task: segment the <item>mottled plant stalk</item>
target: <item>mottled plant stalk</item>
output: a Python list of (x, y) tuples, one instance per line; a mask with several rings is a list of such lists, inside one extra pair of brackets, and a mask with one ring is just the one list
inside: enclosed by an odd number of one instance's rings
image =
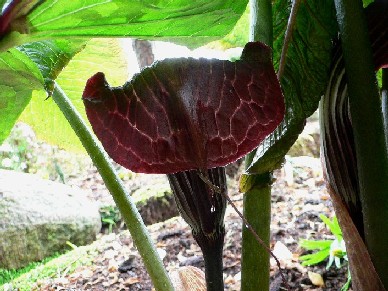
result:
[(107, 155), (84, 122), (79, 114), (66, 95), (57, 84), (52, 97), (70, 124), (82, 143), (98, 170), (113, 198), (125, 221), (134, 242), (142, 258), (146, 268), (156, 289), (162, 291), (173, 291), (174, 289), (161, 260), (150, 237), (143, 221), (136, 207), (110, 162)]
[(361, 0), (335, 0), (338, 21), (348, 82), (349, 104), (353, 127), (357, 161), (361, 203), (364, 216), (364, 225), (365, 241), (375, 267), (384, 285), (388, 288), (388, 257), (386, 253), (386, 243), (388, 239), (388, 163), (387, 146), (384, 131), (384, 126), (380, 98), (377, 86), (367, 25), (363, 9), (363, 4)]
[[(269, 258), (270, 255), (266, 249), (259, 245), (254, 236), (247, 227), (243, 227), (242, 234), (241, 291), (258, 290), (269, 290), (270, 271)], [(244, 193), (243, 210), (243, 214), (252, 227), (265, 244), (269, 247), (270, 233), (271, 207), (271, 185), (265, 181), (262, 185), (254, 184), (252, 188)], [(272, 7), (271, 0), (250, 0), (251, 10), (251, 14), (250, 41), (260, 41), (272, 47), (273, 40)], [(246, 167), (248, 167), (252, 161), (255, 153), (255, 151), (246, 156)], [(262, 175), (256, 175), (252, 179), (258, 178), (258, 181), (262, 179)], [(270, 176), (270, 173), (265, 173), (263, 176)]]
[(388, 68), (384, 68), (383, 70), (382, 68), (382, 106), (384, 122), (384, 127), (386, 142), (388, 148)]
[[(251, 189), (244, 193), (244, 198), (243, 202), (244, 208), (244, 215), (250, 224), (263, 242), (269, 247), (270, 235), (271, 205), (271, 174), (267, 173), (260, 175), (254, 175), (254, 182)], [(242, 267), (241, 290), (269, 290), (270, 276), (269, 251), (258, 243), (256, 239), (246, 226), (243, 226), (243, 233), (242, 256)]]
[(226, 192), (226, 178), (224, 166), (207, 170), (205, 173), (194, 170), (176, 173), (167, 175), (174, 195), (179, 212), (184, 219), (191, 227), (194, 239), (196, 240), (203, 253), (205, 264), (205, 272), (207, 288), (208, 291), (224, 291), (222, 255), (225, 232), (224, 223), (223, 221), (226, 207), (226, 200), (223, 195), (217, 193), (217, 189), (221, 189)]

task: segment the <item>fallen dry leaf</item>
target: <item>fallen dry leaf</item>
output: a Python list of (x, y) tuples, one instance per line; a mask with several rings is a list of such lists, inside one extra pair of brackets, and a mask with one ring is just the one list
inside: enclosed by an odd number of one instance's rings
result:
[(235, 284), (236, 282), (235, 278), (229, 275), (224, 281), (225, 284)]
[(124, 285), (129, 286), (134, 284), (140, 282), (139, 278), (137, 277), (131, 277), (129, 278), (124, 281)]
[(178, 269), (170, 272), (170, 277), (174, 287), (175, 291), (206, 291), (206, 286), (205, 275), (203, 271), (195, 267), (191, 266), (187, 266), (185, 267), (181, 267)]
[(273, 253), (278, 259), (285, 262), (289, 261), (293, 258), (293, 254), (292, 253), (282, 242), (278, 241), (275, 244), (274, 248)]
[(323, 287), (325, 286), (324, 281), (321, 275), (318, 273), (313, 272), (309, 271), (308, 274), (309, 279), (311, 280), (312, 284), (316, 286)]
[(118, 268), (118, 265), (116, 261), (114, 260), (109, 260), (108, 269), (108, 270), (110, 273), (117, 272)]

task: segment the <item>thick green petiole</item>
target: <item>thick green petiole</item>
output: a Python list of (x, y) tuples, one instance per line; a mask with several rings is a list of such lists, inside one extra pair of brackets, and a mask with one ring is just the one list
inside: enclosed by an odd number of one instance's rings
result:
[[(269, 280), (270, 276), (269, 259), (270, 255), (266, 249), (259, 245), (255, 238), (247, 227), (243, 227), (242, 236), (241, 291), (256, 290), (269, 290)], [(271, 209), (271, 186), (268, 182), (261, 185), (254, 185), (248, 192), (244, 193), (243, 214), (260, 238), (269, 246)], [(271, 0), (250, 0), (251, 16), (250, 41), (260, 41), (272, 47), (273, 39), (272, 8), (272, 4)], [(246, 160), (246, 165), (249, 166), (253, 159), (255, 151), (247, 155)], [(270, 176), (270, 172), (263, 175)], [(258, 180), (262, 175), (257, 175)]]
[[(259, 244), (256, 239), (246, 226), (244, 225), (242, 235), (242, 264), (241, 291), (257, 290), (269, 290), (269, 279), (270, 275), (269, 254), (268, 250)], [(261, 180), (268, 180), (261, 183), (255, 183), (251, 189), (244, 193), (244, 198), (243, 203), (244, 207), (243, 214), (258, 235), (267, 246), (269, 246), (270, 234), (271, 208), (271, 185), (269, 181), (270, 173), (260, 175), (256, 175), (257, 177), (261, 176), (267, 177), (267, 179), (258, 179)]]
[(169, 291), (174, 289), (161, 260), (149, 235), (144, 223), (131, 198), (125, 189), (120, 179), (117, 175), (105, 152), (99, 144), (75, 108), (60, 87), (57, 84), (52, 97), (76, 133), (98, 170), (112, 196), (126, 223), (131, 234), (133, 240), (144, 262), (146, 268), (156, 289), (162, 291)]

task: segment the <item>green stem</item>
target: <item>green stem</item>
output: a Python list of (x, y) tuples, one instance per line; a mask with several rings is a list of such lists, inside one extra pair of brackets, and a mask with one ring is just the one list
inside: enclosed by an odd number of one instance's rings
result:
[(384, 127), (386, 142), (388, 148), (388, 70), (387, 68), (383, 68), (385, 69), (382, 69), (382, 107), (384, 123)]
[(57, 84), (52, 97), (70, 124), (77, 135), (96, 166), (124, 219), (133, 239), (134, 243), (143, 259), (144, 263), (156, 289), (161, 291), (170, 290), (174, 290), (166, 271), (149, 235), (144, 223), (131, 198), (125, 189), (120, 179), (117, 175), (105, 152), (86, 125), (77, 111), (61, 88)]
[(250, 0), (250, 17), (251, 15), (250, 22), (250, 32), (249, 41), (260, 41), (266, 44), (272, 48), (273, 40), (272, 13), (272, 4), (270, 0)]
[[(272, 48), (273, 42), (273, 35), (272, 12), (272, 5), (271, 0), (250, 0), (250, 26), (249, 41), (259, 41), (264, 43)], [(256, 149), (246, 156), (245, 164), (248, 165), (252, 162), (256, 152)]]
[[(270, 267), (269, 260), (269, 251), (259, 245), (256, 239), (248, 229), (247, 227), (243, 227), (242, 238), (242, 256), (241, 291), (257, 290), (269, 290)], [(255, 183), (251, 189), (244, 193), (243, 206), (244, 204), (243, 214), (258, 235), (268, 247), (269, 246), (270, 236), (271, 206), (271, 186), (269, 181), (271, 175), (268, 173), (261, 175), (255, 175), (255, 179), (264, 180), (262, 183)]]
[(348, 82), (349, 102), (353, 126), (360, 187), (360, 197), (363, 210), (365, 235), (366, 244), (376, 269), (384, 285), (388, 288), (388, 257), (386, 253), (386, 243), (388, 239), (388, 162), (387, 147), (385, 141), (383, 120), (379, 93), (375, 76), (370, 41), (365, 16), (363, 12), (363, 5), (361, 0), (335, 0), (338, 21)]
[[(242, 251), (241, 274), (241, 291), (256, 290), (269, 290), (270, 271), (268, 250), (260, 246), (253, 235), (246, 226), (242, 228)], [(271, 209), (271, 188), (270, 184), (264, 182), (262, 185), (255, 183), (251, 189), (244, 193), (243, 210), (243, 214), (252, 227), (261, 239), (269, 246)], [(272, 3), (271, 0), (250, 0), (251, 15), (250, 26), (250, 41), (260, 41), (272, 47), (273, 43)], [(253, 159), (256, 152), (255, 150), (246, 156), (245, 163), (248, 168)], [(254, 175), (253, 179), (261, 180), (263, 176), (267, 177), (272, 175), (269, 172), (262, 175)]]

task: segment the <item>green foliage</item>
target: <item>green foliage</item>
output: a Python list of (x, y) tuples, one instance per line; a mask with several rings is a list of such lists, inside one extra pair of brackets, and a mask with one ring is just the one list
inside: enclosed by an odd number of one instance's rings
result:
[(33, 93), (40, 93), (43, 99), (43, 88), (52, 93), (53, 87), (53, 81), (72, 56), (81, 49), (81, 43), (71, 43), (67, 41), (45, 41), (47, 42), (32, 43), (19, 47), (18, 50), (12, 49), (6, 52), (0, 53), (0, 74), (4, 77), (0, 85), (2, 93), (0, 101), (0, 114), (5, 117), (0, 119), (0, 143), (5, 139), (14, 125), (17, 119), (30, 101)]
[(324, 215), (322, 213), (320, 217), (335, 237), (335, 240), (301, 240), (299, 245), (307, 250), (319, 250), (312, 254), (305, 255), (300, 257), (301, 262), (302, 260), (302, 265), (306, 266), (314, 265), (319, 263), (330, 257), (326, 268), (330, 268), (333, 263), (333, 261), (338, 269), (341, 266), (340, 261), (342, 258), (347, 260), (347, 256), (346, 252), (345, 243), (342, 237), (342, 232), (339, 225), (336, 216), (331, 220)]
[(376, 77), (378, 84), (378, 85), (381, 90), (382, 86), (382, 75), (383, 69), (381, 69), (376, 72)]
[[(334, 216), (332, 220), (325, 216), (324, 214), (318, 215), (336, 238), (332, 240), (302, 240), (299, 242), (299, 246), (307, 250), (315, 250), (316, 252), (311, 254), (300, 256), (299, 258), (302, 262), (302, 266), (309, 266), (318, 264), (329, 258), (326, 268), (327, 269), (331, 267), (334, 262), (337, 268), (341, 268), (341, 259), (348, 260), (347, 255), (345, 244), (342, 236), (342, 232), (339, 225), (337, 218)], [(346, 291), (349, 289), (351, 280), (350, 270), (348, 266), (348, 280), (341, 289), (341, 291)]]
[(339, 225), (338, 220), (336, 216), (333, 217), (332, 221), (327, 217), (324, 215), (322, 214), (318, 217), (320, 217), (323, 222), (324, 222), (331, 232), (335, 236), (338, 241), (341, 241), (342, 239), (342, 232)]
[[(44, 1), (36, 1), (37, 5), (32, 10), (24, 9), (17, 12), (17, 25), (11, 25), (11, 31), (0, 38), (0, 52), (19, 44), (28, 43), (19, 47), (29, 58), (14, 49), (0, 53), (0, 73), (3, 78), (0, 84), (1, 94), (0, 105), (0, 124), (0, 143), (6, 138), (17, 119), (30, 100), (32, 91), (45, 88), (50, 94), (53, 89), (53, 82), (66, 64), (83, 47), (85, 40), (97, 36), (127, 36), (154, 39), (171, 39), (187, 45), (197, 46), (221, 37), (230, 31), (245, 9), (248, 1), (215, 1), (209, 2), (204, 0), (193, 2), (188, 0), (170, 1), (152, 1), (148, 3), (116, 0), (110, 1), (76, 1), (70, 2), (61, 0), (56, 2)], [(34, 93), (34, 102), (26, 111), (22, 119), (33, 125), (39, 138), (55, 143), (72, 150), (80, 150), (82, 147), (61, 114), (51, 101), (43, 102), (46, 97), (42, 91)], [(81, 92), (87, 78), (97, 71), (103, 71), (107, 74), (109, 81), (115, 83), (116, 75), (126, 78), (127, 74), (119, 70), (124, 66), (106, 56), (118, 50), (109, 50), (102, 39), (100, 49), (95, 43), (90, 45), (85, 62), (74, 65), (72, 75), (61, 74), (58, 82), (69, 94), (79, 109)], [(39, 41), (48, 38), (57, 38), (49, 41)], [(103, 64), (110, 64), (111, 72)], [(50, 116), (41, 114), (42, 112), (50, 112)], [(94, 63), (94, 71), (89, 65)], [(87, 37), (80, 41), (80, 36)], [(98, 64), (105, 59), (106, 63)], [(122, 54), (118, 52), (117, 59)]]
[(54, 41), (48, 41), (34, 42), (23, 45), (17, 48), (26, 54), (31, 60), (35, 62), (44, 78), (45, 84), (45, 88), (49, 95), (51, 95), (54, 88), (54, 81), (58, 76), (62, 70), (68, 63), (74, 55), (81, 51), (86, 41), (78, 40), (71, 41), (61, 40), (56, 40)]
[[(284, 72), (280, 82), (285, 96), (287, 109), (285, 118), (275, 131), (267, 137), (257, 150), (252, 163), (247, 170), (251, 174), (271, 171), (280, 165), (285, 155), (303, 130), (306, 118), (316, 111), (320, 99), (326, 87), (330, 65), (332, 45), (332, 40), (337, 37), (336, 13), (333, 1), (320, 1), (310, 0), (301, 1), (288, 49)], [(291, 0), (280, 0), (273, 3), (273, 26), (274, 31), (273, 58), (275, 67), (279, 66), (284, 40), (285, 33), (291, 8)]]
[(346, 283), (342, 286), (341, 291), (345, 291), (349, 290), (351, 282), (352, 277), (351, 276), (350, 268), (348, 268), (348, 278)]
[(236, 47), (244, 47), (248, 41), (249, 22), (249, 18), (250, 10), (248, 5), (245, 11), (235, 25), (230, 33), (229, 33), (223, 38), (217, 41), (215, 41), (207, 45), (209, 47), (222, 49), (226, 49)]
[(47, 263), (55, 258), (59, 257), (62, 253), (55, 253), (51, 256), (46, 258), (39, 262), (33, 262), (22, 268), (17, 270), (13, 269), (10, 270), (6, 269), (0, 269), (0, 286), (6, 283), (11, 282), (22, 275), (27, 273), (36, 268)]
[[(60, 254), (58, 253), (40, 262), (30, 264), (24, 268), (17, 270), (8, 270), (0, 269), (0, 289), (12, 290), (28, 291), (33, 289), (38, 290), (39, 288), (37, 282), (42, 279), (54, 278), (59, 277), (63, 274), (74, 272), (75, 269), (80, 266), (92, 265), (93, 259), (97, 253), (96, 247), (93, 243), (92, 245), (73, 248), (65, 254)], [(5, 285), (7, 283), (7, 289)]]
[[(18, 29), (8, 34), (7, 41), (18, 44), (50, 38), (77, 37), (82, 36), (90, 38), (98, 35), (106, 37), (119, 37), (128, 36), (146, 39), (173, 40), (191, 46), (199, 46), (221, 37), (228, 33), (233, 27), (245, 9), (248, 0), (236, 1), (231, 0), (217, 1), (197, 0), (199, 1), (183, 0), (168, 1), (164, 0), (144, 1), (130, 0), (126, 1), (120, 0), (105, 1), (101, 0), (72, 1), (61, 0), (57, 1), (40, 1), (36, 8), (27, 14), (26, 21), (20, 23)], [(29, 34), (20, 34), (26, 30)]]
[[(4, 4), (8, 1), (6, 0), (0, 0), (0, 8), (4, 6)], [(1, 10), (0, 9), (0, 11), (1, 11)]]
[[(33, 96), (33, 100), (23, 114), (22, 119), (32, 123), (39, 136), (66, 147), (81, 148), (80, 144), (60, 112), (50, 99), (45, 101), (44, 88), (50, 93), (53, 89), (53, 81), (59, 76), (58, 82), (70, 96), (77, 108), (81, 108), (81, 92), (86, 79), (96, 71), (103, 71), (107, 74), (107, 64), (91, 72), (85, 70), (89, 63), (97, 64), (102, 60), (112, 61), (101, 53), (106, 53), (105, 39), (101, 41), (102, 50), (86, 48), (86, 61), (77, 63), (77, 56), (66, 71), (59, 75), (62, 69), (68, 62), (83, 46), (83, 41), (79, 41), (78, 36), (87, 39), (92, 37), (127, 36), (150, 39), (172, 40), (192, 46), (198, 46), (225, 35), (234, 25), (246, 8), (247, 0), (237, 1), (178, 0), (174, 1), (160, 0), (149, 1), (121, 0), (104, 1), (100, 0), (72, 1), (42, 1), (34, 0), (29, 2), (34, 9), (22, 9), (16, 12), (17, 18), (9, 33), (0, 36), (0, 93), (0, 144), (7, 137), (12, 127)], [(273, 170), (278, 165), (303, 128), (306, 117), (314, 112), (327, 81), (332, 41), (337, 35), (337, 30), (333, 1), (305, 0), (300, 6), (287, 55), (287, 61), (284, 74), (281, 80), (287, 103), (287, 114), (284, 121), (279, 127), (260, 147), (252, 165), (248, 170), (252, 173), (262, 173)], [(300, 243), (308, 249), (319, 251), (305, 257), (304, 264), (315, 264), (329, 257), (328, 267), (334, 263), (338, 266), (341, 258), (347, 258), (337, 220), (331, 221), (322, 215), (322, 219), (337, 238), (329, 241), (305, 241)], [(274, 0), (274, 63), (278, 66), (292, 0)], [(245, 15), (226, 41), (228, 45), (244, 41), (246, 33), (242, 36), (238, 31), (244, 31), (246, 24)], [(102, 172), (109, 172), (106, 176), (111, 189), (115, 188), (119, 192), (126, 193), (114, 183), (115, 177), (108, 171), (104, 158), (97, 161)], [(116, 218), (114, 213), (108, 212), (104, 221), (112, 226)], [(17, 285), (16, 280), (14, 287), (23, 290), (29, 290), (32, 286)], [(19, 156), (26, 155), (26, 149), (18, 146)], [(57, 271), (60, 263), (56, 262), (50, 269)], [(118, 199), (121, 209), (129, 204)], [(115, 66), (116, 74), (127, 77)], [(40, 268), (35, 274), (47, 276)], [(373, 1), (363, 0), (364, 7)], [(0, 0), (0, 8), (5, 4), (6, 0)], [(97, 148), (94, 152), (100, 155), (101, 151)], [(15, 49), (14, 46), (29, 43)], [(75, 42), (70, 42), (65, 39), (72, 38)], [(83, 141), (88, 146), (93, 142)], [(108, 78), (115, 74), (108, 73)]]
[(101, 216), (102, 226), (104, 228), (108, 228), (108, 232), (111, 233), (116, 224), (122, 220), (122, 218), (121, 214), (118, 209), (117, 206), (108, 205), (108, 206), (101, 207), (99, 211)]
[[(116, 39), (93, 39), (87, 43), (85, 47), (81, 52), (74, 56), (67, 66), (59, 75), (57, 79), (58, 84), (65, 90), (80, 114), (86, 119), (84, 107), (81, 98), (84, 87), (88, 78), (98, 71), (104, 71), (112, 85), (122, 85), (128, 78), (128, 71), (120, 41)], [(39, 92), (34, 94), (32, 100), (19, 119), (32, 126), (38, 138), (47, 142), (75, 152), (83, 152), (84, 150), (78, 138), (69, 124), (52, 99), (53, 98), (46, 99), (44, 92)], [(51, 114), (39, 114), (42, 112), (48, 112)]]
[(60, 180), (63, 184), (66, 184), (65, 177), (64, 173), (61, 166), (60, 165), (57, 160), (54, 160), (54, 166), (56, 173), (58, 176)]
[(18, 117), (29, 102), (33, 91), (43, 89), (43, 79), (35, 63), (28, 58), (25, 54), (15, 49), (10, 49), (9, 51), (0, 53), (0, 77), (1, 75), (0, 88), (1, 95), (0, 102), (0, 145), (9, 134)]
[(374, 0), (363, 0), (363, 6), (366, 7), (370, 4), (374, 2)]

